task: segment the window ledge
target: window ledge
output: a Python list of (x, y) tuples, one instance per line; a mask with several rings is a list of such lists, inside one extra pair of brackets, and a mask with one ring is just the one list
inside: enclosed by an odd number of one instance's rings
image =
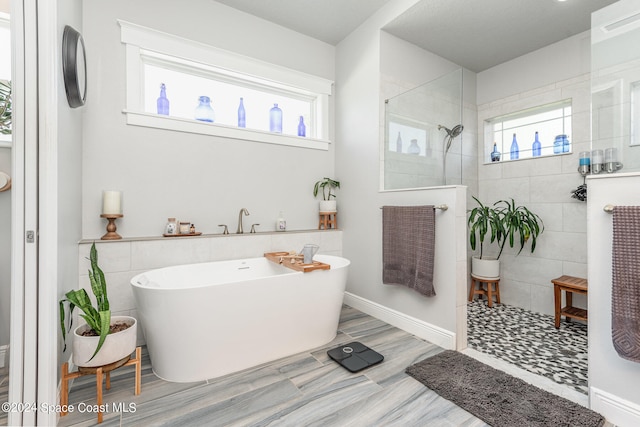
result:
[(182, 132), (216, 136), (227, 138), (265, 143), (328, 151), (330, 141), (309, 138), (305, 138), (283, 134), (277, 134), (250, 129), (238, 128), (220, 124), (201, 122), (194, 120), (126, 110), (122, 111), (127, 117), (127, 124), (130, 125), (177, 131)]

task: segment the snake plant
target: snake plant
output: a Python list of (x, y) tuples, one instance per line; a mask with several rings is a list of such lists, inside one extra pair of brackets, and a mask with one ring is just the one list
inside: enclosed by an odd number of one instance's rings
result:
[[(68, 331), (71, 331), (73, 310), (77, 307), (84, 313), (80, 315), (87, 323), (92, 330), (99, 336), (97, 347), (90, 360), (99, 352), (109, 332), (110, 328), (111, 313), (108, 301), (106, 283), (104, 275), (98, 264), (98, 254), (94, 242), (91, 247), (90, 252), (90, 260), (91, 268), (88, 272), (92, 291), (96, 301), (96, 306), (94, 307), (90, 298), (85, 289), (73, 290), (66, 293), (65, 298), (59, 301), (60, 319), (63, 341), (66, 337), (65, 322), (65, 306), (68, 305), (69, 309), (68, 317), (69, 321)], [(66, 350), (66, 340), (65, 342), (64, 350)]]
[(12, 110), (11, 82), (6, 82), (0, 81), (0, 134), (11, 134)]

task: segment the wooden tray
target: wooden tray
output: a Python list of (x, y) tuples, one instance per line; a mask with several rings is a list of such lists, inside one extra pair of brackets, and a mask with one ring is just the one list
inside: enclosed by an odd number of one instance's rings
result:
[(182, 234), (163, 234), (164, 237), (181, 237), (194, 236), (198, 236), (202, 234), (202, 232), (194, 232), (196, 233)]
[(303, 256), (288, 252), (281, 251), (281, 252), (264, 253), (264, 256), (271, 261), (297, 271), (308, 272), (316, 270), (329, 270), (331, 265), (322, 262), (314, 261), (310, 264), (303, 264)]

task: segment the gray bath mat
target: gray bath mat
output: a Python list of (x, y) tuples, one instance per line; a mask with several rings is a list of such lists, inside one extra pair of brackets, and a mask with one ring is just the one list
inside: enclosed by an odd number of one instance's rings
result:
[(514, 426), (523, 427), (548, 426), (559, 427), (563, 426), (588, 427), (602, 426), (605, 421), (601, 415), (589, 409), (558, 396), (545, 391), (456, 351), (446, 350), (436, 355), (417, 363), (407, 368), (405, 372), (446, 399), (452, 402), (494, 427), (509, 427)]

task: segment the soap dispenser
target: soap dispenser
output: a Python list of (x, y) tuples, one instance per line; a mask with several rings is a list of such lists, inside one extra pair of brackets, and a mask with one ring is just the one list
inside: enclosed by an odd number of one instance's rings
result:
[(280, 211), (279, 214), (276, 225), (276, 231), (280, 231), (281, 232), (286, 231), (286, 221), (285, 219), (282, 211)]

